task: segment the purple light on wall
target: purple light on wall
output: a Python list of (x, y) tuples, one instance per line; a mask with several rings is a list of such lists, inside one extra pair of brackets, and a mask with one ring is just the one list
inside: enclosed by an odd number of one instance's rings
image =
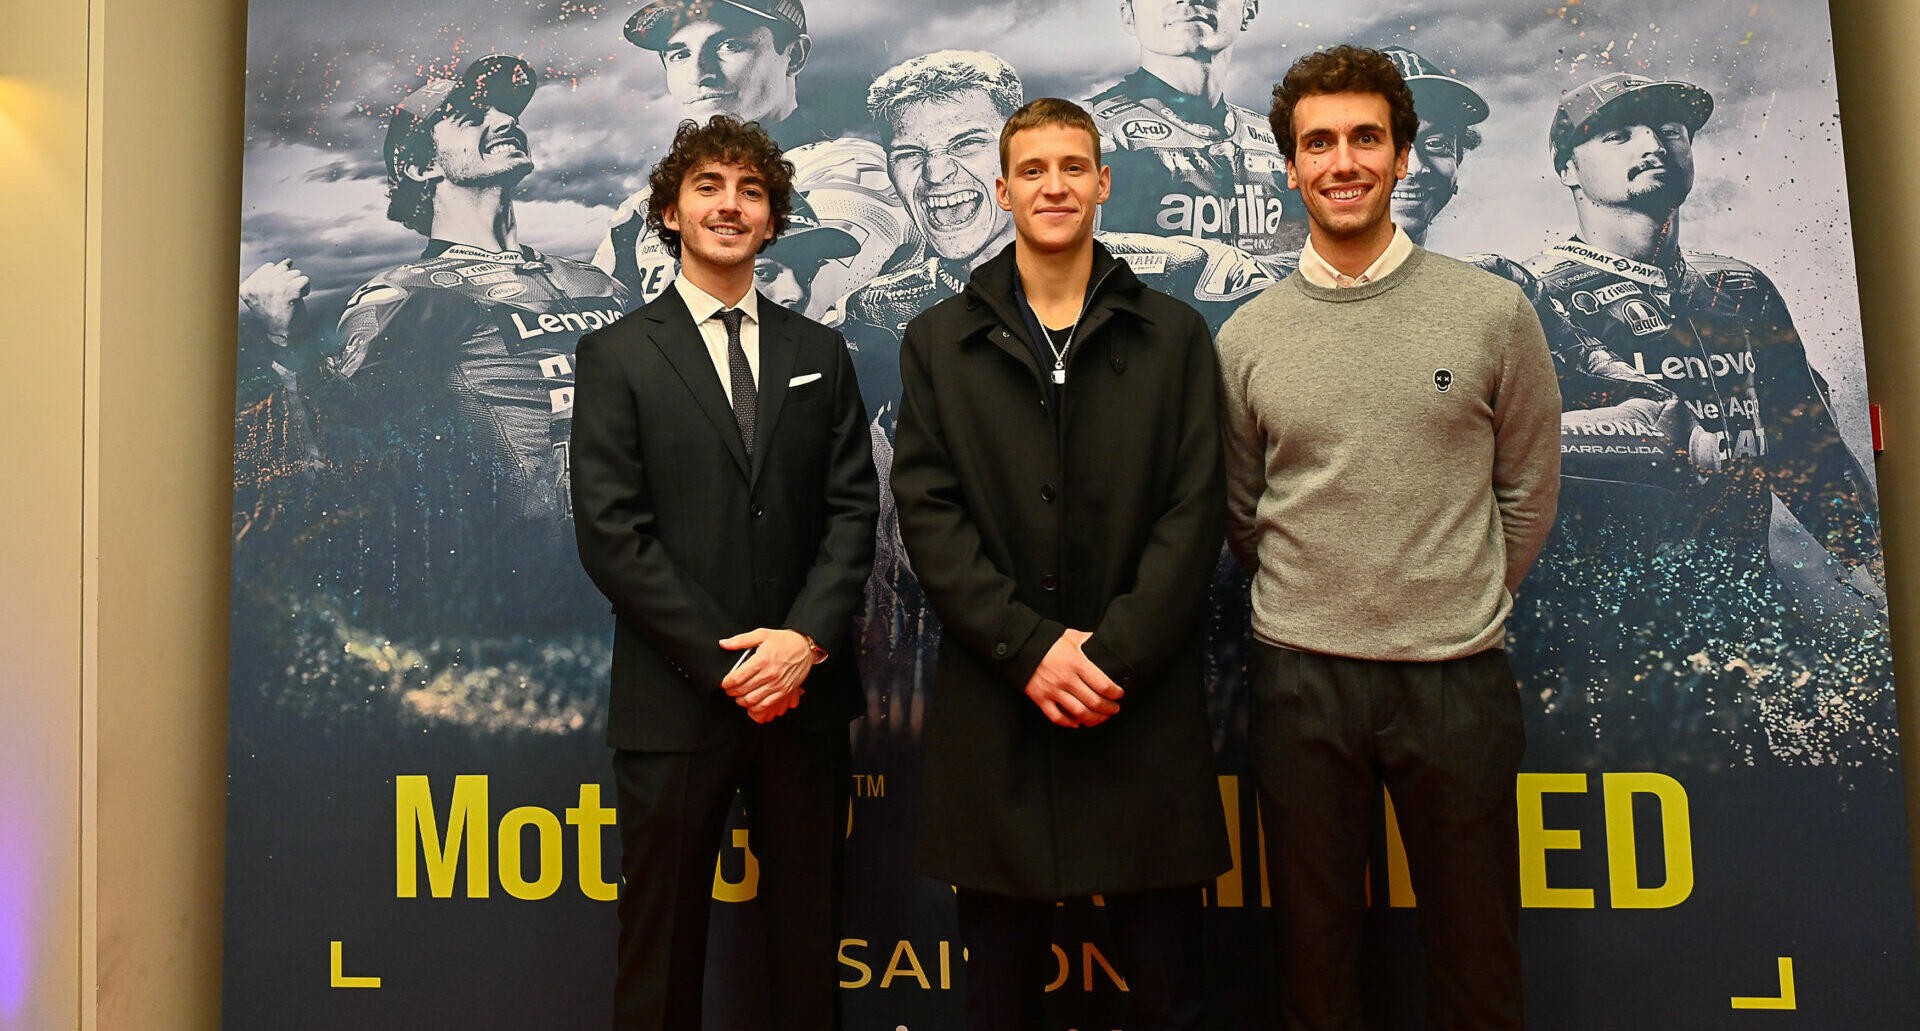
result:
[(34, 874), (34, 826), (17, 801), (10, 806), (0, 802), (0, 1019), (16, 1015), (25, 1003), (30, 982), (36, 885)]

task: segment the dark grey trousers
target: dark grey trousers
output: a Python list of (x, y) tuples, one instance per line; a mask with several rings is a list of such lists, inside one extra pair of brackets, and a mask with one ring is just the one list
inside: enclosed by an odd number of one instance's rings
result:
[(1383, 784), (1393, 800), (1406, 850), (1429, 972), (1428, 1026), (1437, 1031), (1511, 1031), (1523, 1026), (1518, 936), (1519, 884), (1515, 780), (1525, 743), (1518, 687), (1501, 650), (1432, 663), (1363, 660), (1296, 651), (1255, 642), (1248, 655), (1247, 678), (1251, 700), (1249, 738), (1259, 791), (1277, 935), (1278, 973), (1286, 1031), (1358, 1031), (1362, 1026), (1362, 944), (1371, 802)]

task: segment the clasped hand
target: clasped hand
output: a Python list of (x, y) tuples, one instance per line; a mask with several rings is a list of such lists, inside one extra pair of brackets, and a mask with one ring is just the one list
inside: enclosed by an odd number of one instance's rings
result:
[(1081, 646), (1093, 636), (1090, 632), (1069, 628), (1053, 644), (1026, 684), (1025, 693), (1054, 724), (1066, 728), (1092, 727), (1100, 724), (1119, 712), (1124, 690), (1084, 654)]
[(755, 652), (730, 672), (721, 683), (721, 688), (757, 722), (766, 723), (798, 705), (804, 692), (802, 684), (816, 660), (812, 645), (805, 636), (793, 630), (759, 628), (718, 641), (721, 647), (733, 651), (754, 648)]

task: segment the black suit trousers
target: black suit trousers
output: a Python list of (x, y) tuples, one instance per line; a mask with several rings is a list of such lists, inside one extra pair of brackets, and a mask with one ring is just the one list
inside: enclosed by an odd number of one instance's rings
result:
[(837, 960), (850, 770), (848, 735), (844, 727), (810, 732), (782, 717), (760, 726), (741, 714), (739, 729), (717, 748), (667, 752), (617, 750), (614, 759), (623, 882), (618, 906), (620, 923), (615, 998), (615, 1031), (700, 1031), (704, 972), (714, 872), (726, 820), (736, 790), (743, 796), (750, 848), (759, 865), (758, 902), (764, 907), (771, 960), (766, 971), (747, 976), (746, 983), (767, 985), (779, 1028), (795, 1031), (839, 1031)]

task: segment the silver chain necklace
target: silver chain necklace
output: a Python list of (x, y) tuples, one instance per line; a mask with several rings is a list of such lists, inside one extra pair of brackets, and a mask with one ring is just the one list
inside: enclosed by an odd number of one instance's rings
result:
[(1068, 331), (1065, 344), (1056, 346), (1050, 330), (1028, 299), (1028, 307), (1034, 315), (1034, 319), (1055, 359), (1051, 375), (1052, 382), (1057, 385), (1064, 385), (1066, 378), (1066, 357), (1073, 343), (1073, 338), (1079, 323), (1084, 316), (1091, 290), (1088, 297), (1083, 297), (1082, 307)]

